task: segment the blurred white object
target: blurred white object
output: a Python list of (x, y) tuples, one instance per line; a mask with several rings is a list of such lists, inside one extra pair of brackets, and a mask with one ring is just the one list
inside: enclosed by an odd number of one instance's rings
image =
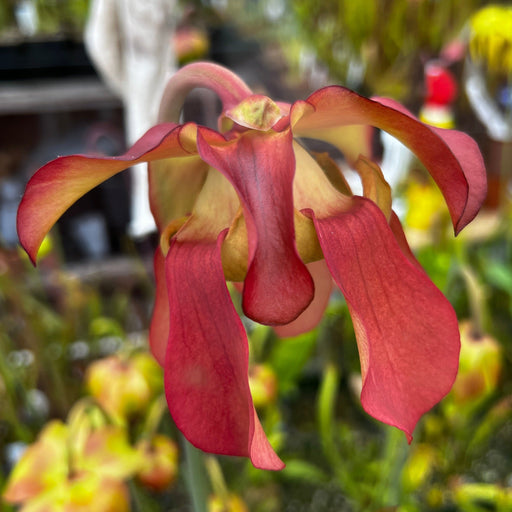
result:
[(485, 76), (483, 70), (479, 65), (474, 63), (468, 58), (465, 63), (465, 75), (464, 80), (466, 93), (472, 108), (478, 118), (485, 126), (488, 134), (491, 139), (502, 142), (508, 142), (512, 141), (512, 118), (505, 115), (491, 95), (487, 87)]
[(15, 7), (15, 16), (17, 25), (19, 30), (23, 36), (30, 37), (34, 36), (36, 34), (38, 26), (38, 16), (36, 6), (34, 0), (20, 0)]
[[(383, 157), (380, 166), (385, 178), (393, 191), (404, 181), (410, 170), (415, 155), (403, 144), (397, 139), (383, 130), (381, 133), (381, 140), (383, 147)], [(393, 209), (397, 215), (402, 219), (405, 214), (405, 206), (402, 200), (397, 197), (393, 197)]]
[(396, 138), (386, 132), (381, 131), (381, 140), (384, 149), (382, 161), (380, 166), (386, 180), (393, 190), (404, 180), (408, 173), (414, 156), (410, 150)]
[[(176, 0), (93, 0), (85, 33), (85, 44), (92, 59), (108, 85), (122, 98), (125, 108), (127, 138), (129, 145), (133, 143), (156, 122), (159, 102), (166, 80), (176, 69), (175, 57), (172, 42), (176, 21)], [(147, 170), (145, 163), (132, 167), (132, 196), (130, 232), (133, 237), (142, 237), (155, 230), (155, 224), (149, 208)]]

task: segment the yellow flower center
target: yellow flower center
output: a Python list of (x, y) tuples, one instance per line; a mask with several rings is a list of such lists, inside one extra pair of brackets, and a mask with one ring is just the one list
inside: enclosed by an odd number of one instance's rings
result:
[(268, 97), (261, 95), (253, 95), (246, 98), (236, 106), (230, 110), (226, 111), (225, 116), (241, 126), (260, 131), (268, 131), (283, 115), (279, 106)]

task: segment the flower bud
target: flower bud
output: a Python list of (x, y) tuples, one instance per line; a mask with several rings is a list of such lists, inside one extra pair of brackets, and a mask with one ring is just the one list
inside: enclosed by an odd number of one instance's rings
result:
[(461, 346), (459, 372), (452, 390), (453, 399), (458, 405), (481, 400), (493, 392), (498, 384), (502, 368), (502, 351), (498, 342), (488, 335), (477, 333), (470, 322), (464, 322), (460, 324), (461, 338)]
[(130, 359), (130, 362), (133, 366), (145, 379), (149, 386), (152, 396), (154, 396), (162, 392), (163, 386), (163, 374), (162, 369), (158, 364), (153, 356), (147, 352), (141, 351), (133, 354)]
[(238, 495), (234, 494), (230, 494), (225, 498), (218, 495), (213, 495), (209, 497), (208, 504), (208, 512), (249, 512), (247, 507), (243, 501)]
[(117, 354), (94, 362), (90, 365), (87, 371), (86, 378), (87, 387), (90, 393), (113, 418), (121, 420), (135, 413), (140, 412), (147, 406), (151, 397), (151, 391), (150, 386), (142, 373), (128, 360), (122, 360)]
[(250, 366), (249, 373), (249, 384), (253, 401), (255, 408), (264, 407), (276, 401), (278, 384), (276, 375), (274, 371), (270, 366), (262, 364)]
[(143, 461), (141, 470), (137, 474), (137, 478), (140, 483), (146, 487), (154, 491), (163, 491), (175, 482), (178, 471), (178, 449), (176, 443), (169, 438), (161, 434), (157, 434), (150, 440), (144, 439), (139, 442), (136, 447), (141, 454)]

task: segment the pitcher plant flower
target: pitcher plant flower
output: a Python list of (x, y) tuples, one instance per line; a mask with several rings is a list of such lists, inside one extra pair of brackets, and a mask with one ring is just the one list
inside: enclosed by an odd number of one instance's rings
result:
[[(43, 237), (72, 202), (103, 181), (136, 163), (149, 162), (150, 202), (162, 240), (155, 254), (156, 296), (149, 341), (154, 356), (163, 367), (167, 401), (175, 423), (189, 441), (206, 452), (249, 457), (256, 468), (281, 469), (283, 465), (266, 438), (255, 411), (249, 389), (247, 334), (231, 300), (226, 281), (238, 282), (242, 288), (242, 307), (246, 316), (287, 336), (313, 328), (321, 318), (335, 281), (346, 299), (353, 322), (360, 355), (363, 383), (361, 398), (364, 409), (375, 418), (403, 430), (410, 441), (417, 420), (449, 391), (457, 373), (459, 349), (458, 324), (453, 308), (424, 272), (409, 249), (399, 219), (392, 210), (391, 191), (371, 151), (371, 135), (375, 127), (387, 131), (408, 146), (424, 164), (443, 193), (456, 234), (475, 217), (486, 194), (485, 168), (476, 143), (466, 134), (425, 125), (395, 101), (381, 98), (369, 99), (341, 86), (328, 86), (291, 105), (252, 92), (240, 78), (226, 69), (211, 63), (193, 63), (181, 69), (169, 81), (163, 95), (158, 123), (120, 157), (63, 156), (43, 166), (30, 180), (18, 211), (18, 232), (21, 243), (34, 263)], [(209, 88), (218, 95), (223, 105), (216, 130), (189, 122), (178, 122), (185, 96), (196, 87)], [(364, 196), (353, 195), (336, 161), (326, 154), (315, 154), (305, 149), (304, 139), (321, 139), (343, 153), (346, 162), (360, 173)]]

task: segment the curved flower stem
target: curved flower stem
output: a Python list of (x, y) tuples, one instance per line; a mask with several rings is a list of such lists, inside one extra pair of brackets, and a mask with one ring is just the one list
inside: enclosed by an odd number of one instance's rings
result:
[(151, 405), (142, 430), (143, 434), (149, 438), (153, 438), (157, 431), (161, 422), (163, 414), (167, 411), (167, 404), (164, 393), (158, 396)]
[(486, 305), (486, 297), (485, 290), (482, 284), (479, 280), (468, 261), (466, 244), (461, 243), (456, 245), (457, 257), (459, 261), (458, 270), (464, 282), (469, 302), (469, 307), (475, 333), (481, 335), (488, 324), (489, 317)]
[(470, 306), (471, 318), (473, 321), (474, 328), (479, 336), (484, 332), (486, 320), (485, 294), (482, 286), (475, 274), (468, 265), (461, 265), (460, 271), (465, 283)]
[(192, 503), (194, 512), (208, 512), (207, 502), (209, 491), (208, 481), (204, 465), (204, 456), (202, 451), (196, 448), (182, 436), (182, 445), (184, 450), (186, 462), (185, 469), (185, 480)]
[(340, 378), (340, 371), (335, 363), (328, 361), (324, 367), (317, 402), (317, 418), (322, 445), (324, 453), (343, 489), (347, 494), (352, 495), (352, 479), (342, 458), (335, 440), (335, 408)]
[(178, 122), (183, 104), (187, 95), (192, 89), (199, 87), (211, 89), (220, 97), (224, 109), (231, 108), (253, 92), (248, 87), (236, 74), (216, 64), (203, 62), (196, 62), (183, 67), (180, 72), (172, 76), (165, 87), (162, 97), (158, 119), (162, 122)]
[(224, 507), (228, 508), (229, 491), (228, 491), (220, 465), (216, 457), (211, 455), (206, 457), (205, 462), (206, 469), (208, 473), (213, 490), (214, 494), (220, 498), (224, 504)]
[(400, 477), (402, 470), (407, 458), (407, 442), (403, 432), (394, 427), (386, 427), (386, 436), (384, 445), (382, 451), (382, 457), (379, 464), (379, 480), (373, 495), (374, 505), (380, 507), (399, 503), (401, 498)]

